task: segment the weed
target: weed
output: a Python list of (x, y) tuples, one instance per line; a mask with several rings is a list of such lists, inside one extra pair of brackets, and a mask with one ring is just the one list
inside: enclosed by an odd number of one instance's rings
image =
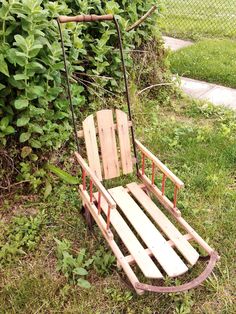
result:
[(55, 240), (57, 244), (57, 260), (58, 258), (57, 266), (57, 270), (62, 272), (68, 279), (70, 283), (75, 284), (76, 284), (81, 287), (86, 289), (90, 288), (90, 284), (87, 280), (83, 279), (83, 277), (88, 275), (88, 271), (87, 270), (92, 263), (94, 259), (89, 259), (85, 260), (86, 256), (86, 251), (85, 249), (81, 249), (75, 258), (70, 252), (71, 252), (71, 243), (67, 240), (65, 239), (61, 241), (57, 239), (55, 239)]
[(126, 303), (131, 300), (132, 300), (133, 296), (133, 294), (129, 291), (122, 291), (118, 289), (114, 288), (107, 288), (105, 292), (109, 295), (114, 302), (119, 303)]
[(94, 267), (95, 269), (98, 273), (99, 274), (103, 276), (108, 275), (111, 271), (111, 270), (114, 265), (116, 259), (113, 255), (108, 252), (106, 252), (104, 248), (101, 246), (96, 252), (94, 256), (93, 255)]
[(20, 255), (25, 255), (29, 251), (33, 251), (39, 243), (40, 239), (40, 232), (45, 221), (46, 216), (44, 212), (40, 212), (37, 216), (33, 217), (32, 216), (28, 217), (20, 216), (13, 217), (12, 221), (9, 226), (3, 233), (0, 238), (0, 265), (1, 267), (8, 263), (15, 261), (16, 257)]

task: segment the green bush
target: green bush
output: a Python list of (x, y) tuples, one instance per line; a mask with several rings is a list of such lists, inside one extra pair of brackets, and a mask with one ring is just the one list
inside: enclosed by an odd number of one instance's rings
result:
[[(150, 39), (156, 27), (156, 14), (152, 15), (141, 27), (134, 31), (124, 33), (125, 29), (145, 13), (155, 2), (154, 0), (143, 1), (139, 0), (132, 1), (124, 0), (111, 1), (85, 0), (44, 1), (40, 0), (3, 0), (0, 9), (0, 147), (10, 147), (9, 143), (15, 143), (21, 148), (32, 153), (37, 149), (39, 151), (52, 148), (58, 148), (69, 138), (71, 131), (69, 107), (66, 95), (65, 76), (56, 17), (60, 15), (97, 14), (105, 14), (112, 13), (119, 16), (119, 20), (124, 36), (124, 47), (128, 50)], [(73, 73), (72, 86), (73, 103), (77, 111), (85, 105), (97, 106), (105, 90), (113, 91), (118, 87), (118, 79), (122, 78), (121, 65), (114, 25), (110, 22), (79, 24), (69, 23), (62, 26), (68, 58), (69, 72)], [(96, 77), (104, 74), (115, 78), (111, 80), (106, 80)], [(131, 58), (126, 54), (127, 66), (132, 64)]]

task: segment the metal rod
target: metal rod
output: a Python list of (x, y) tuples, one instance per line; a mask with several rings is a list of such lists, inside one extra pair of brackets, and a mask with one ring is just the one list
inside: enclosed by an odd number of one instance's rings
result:
[(76, 144), (78, 153), (80, 153), (79, 143), (78, 140), (76, 126), (75, 114), (73, 105), (72, 100), (72, 98), (70, 86), (68, 69), (66, 59), (65, 48), (64, 43), (63, 36), (59, 19), (57, 19), (58, 26), (61, 40), (61, 44), (63, 56), (64, 66), (66, 75), (67, 89), (69, 101), (72, 117), (72, 121), (73, 125), (75, 140)]
[[(114, 20), (113, 18), (115, 24), (118, 36), (119, 47), (120, 51), (121, 58), (123, 71), (125, 85), (126, 95), (128, 108), (129, 118), (131, 122), (132, 120), (131, 105), (129, 91), (128, 84), (127, 73), (124, 58), (123, 47), (122, 43), (122, 39), (120, 30), (118, 22), (114, 16)], [(131, 128), (131, 132), (132, 142), (134, 154), (136, 161), (136, 171), (137, 177), (139, 172), (138, 165), (138, 161), (136, 147), (135, 142), (135, 138), (133, 124), (132, 124)]]

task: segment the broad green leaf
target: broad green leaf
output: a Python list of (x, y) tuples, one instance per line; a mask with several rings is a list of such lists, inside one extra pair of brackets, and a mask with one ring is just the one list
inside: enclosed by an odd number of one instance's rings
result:
[(42, 135), (43, 133), (44, 135), (44, 132), (41, 126), (37, 124), (30, 124), (30, 127), (29, 128), (31, 133), (37, 133)]
[(43, 46), (41, 44), (37, 44), (33, 46), (29, 51), (29, 56), (32, 58), (36, 56), (37, 56), (37, 55)]
[(3, 55), (1, 53), (0, 55), (0, 72), (9, 77), (8, 65), (7, 64), (5, 60)]
[(9, 124), (10, 120), (10, 118), (11, 117), (7, 116), (3, 118), (2, 118), (0, 122), (0, 129), (3, 131), (6, 129)]
[(12, 49), (9, 49), (8, 53), (7, 51), (7, 57), (8, 61), (16, 66), (16, 64), (17, 64), (23, 67), (23, 65), (24, 67), (27, 61), (27, 55), (23, 53), (18, 51), (17, 49), (13, 48)]
[(38, 149), (42, 147), (42, 145), (40, 141), (35, 139), (30, 139), (29, 144), (30, 142), (30, 144), (33, 148), (37, 148)]
[(13, 76), (16, 81), (21, 80), (27, 80), (28, 78), (28, 76), (24, 74), (17, 74)]
[(26, 52), (28, 48), (27, 42), (25, 38), (22, 36), (18, 34), (14, 36), (15, 41), (14, 45), (15, 45), (21, 48), (23, 52), (24, 51)]
[(80, 277), (77, 281), (77, 285), (83, 288), (87, 289), (91, 288), (91, 286), (89, 282), (88, 281), (81, 278)]
[(24, 146), (21, 151), (21, 156), (23, 159), (30, 155), (32, 151), (32, 148), (28, 146)]
[(31, 133), (27, 132), (24, 132), (23, 134), (22, 132), (19, 139), (21, 143), (28, 141), (31, 136)]
[(31, 154), (30, 157), (31, 160), (35, 162), (36, 161), (38, 160), (38, 156), (35, 154)]
[(13, 78), (15, 77), (11, 76), (8, 78), (8, 83), (9, 81), (10, 85), (20, 90), (25, 89), (25, 81), (19, 80), (18, 81)]
[(15, 129), (11, 126), (7, 126), (7, 127), (4, 131), (5, 135), (9, 135), (15, 133)]
[(44, 193), (44, 199), (48, 199), (46, 198), (51, 194), (52, 190), (52, 186), (50, 182), (48, 181), (46, 181), (46, 183)]
[(56, 175), (61, 179), (67, 183), (75, 185), (75, 184), (79, 184), (80, 180), (77, 178), (73, 176), (61, 169), (53, 165), (48, 164), (48, 169)]
[(33, 97), (38, 98), (36, 97), (40, 97), (44, 95), (44, 88), (41, 86), (29, 86), (27, 89), (27, 93), (32, 95), (29, 96)]
[(14, 103), (15, 108), (19, 110), (23, 109), (27, 107), (28, 107), (29, 103), (29, 102), (28, 100), (23, 98), (18, 98), (20, 99), (16, 99)]
[(6, 87), (6, 86), (0, 83), (0, 91)]
[(30, 120), (30, 117), (29, 117), (25, 115), (24, 115), (18, 119), (17, 120), (17, 126), (20, 127), (27, 125)]
[(78, 267), (74, 269), (73, 272), (74, 273), (81, 276), (84, 276), (88, 274), (87, 270), (81, 267)]

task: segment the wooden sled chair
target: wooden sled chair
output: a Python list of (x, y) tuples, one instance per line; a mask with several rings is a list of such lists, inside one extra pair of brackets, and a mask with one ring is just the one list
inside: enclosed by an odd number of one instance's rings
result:
[[(130, 107), (129, 94), (120, 33), (117, 21), (111, 14), (107, 16), (93, 16), (59, 17), (58, 24), (68, 22), (85, 22), (103, 20), (111, 20), (115, 22), (118, 34), (123, 67), (129, 115), (120, 110), (101, 110), (83, 120), (83, 129), (78, 133), (74, 122), (75, 137), (77, 142), (79, 137), (84, 139), (87, 155), (85, 160), (78, 151), (74, 154), (82, 170), (82, 180), (79, 190), (85, 209), (94, 219), (117, 259), (118, 265), (123, 269), (137, 293), (141, 295), (144, 291), (163, 292), (176, 292), (188, 290), (201, 284), (211, 273), (219, 256), (183, 218), (177, 206), (177, 193), (185, 184), (178, 178), (156, 157), (142, 144), (135, 138)], [(190, 241), (194, 241), (208, 254), (209, 262), (205, 269), (196, 279), (178, 286), (157, 286), (140, 282), (132, 266), (136, 265), (146, 278), (153, 279), (163, 279), (167, 276), (174, 278), (182, 275), (192, 268), (199, 260), (199, 252), (191, 245)], [(137, 179), (124, 186), (117, 186), (107, 189), (103, 185), (103, 180), (108, 180), (132, 173), (134, 170), (137, 175)], [(166, 180), (170, 180), (173, 184), (173, 201), (167, 197), (165, 191)], [(158, 206), (157, 202), (165, 208), (174, 218), (176, 225), (172, 223)], [(157, 171), (162, 174), (162, 181), (159, 188), (155, 183), (155, 176)], [(73, 107), (71, 102), (69, 80), (68, 81), (68, 89), (72, 112), (72, 117), (74, 117)], [(67, 73), (63, 39), (61, 34), (66, 73)], [(129, 253), (125, 255), (123, 251), (124, 246)], [(182, 234), (177, 227), (186, 232)], [(149, 162), (151, 169), (146, 169)], [(155, 198), (156, 202), (152, 199), (150, 195)], [(141, 165), (137, 163), (139, 158)]]
[[(119, 186), (106, 190), (102, 183), (103, 179), (107, 180), (118, 177), (122, 174), (128, 174), (133, 172), (133, 162), (130, 135), (131, 122), (125, 112), (116, 109), (114, 119), (112, 110), (101, 110), (85, 119), (83, 123), (83, 130), (78, 133), (79, 137), (84, 137), (89, 166), (79, 153), (75, 153), (76, 158), (82, 169), (83, 182), (78, 188), (85, 207), (96, 222), (116, 257), (119, 264), (124, 270), (137, 293), (141, 294), (145, 290), (159, 292), (174, 292), (187, 290), (198, 285), (208, 277), (212, 270), (218, 257), (217, 253), (212, 249), (182, 217), (177, 207), (177, 192), (185, 185), (165, 165), (137, 140), (135, 140), (136, 149), (140, 151), (142, 164), (138, 173), (138, 181), (129, 183), (125, 186)], [(187, 284), (174, 287), (158, 287), (140, 283), (131, 266), (136, 263), (146, 278), (153, 278), (176, 277), (185, 273), (196, 264), (199, 258), (199, 254), (188, 241), (196, 241), (206, 252), (210, 257), (210, 261), (206, 269), (198, 278)], [(149, 195), (150, 193), (155, 196), (158, 202), (168, 210), (182, 228), (187, 231), (183, 234), (171, 222), (159, 208)], [(165, 196), (165, 185), (166, 179), (171, 180), (174, 186), (174, 193), (173, 202)], [(129, 252), (129, 255), (125, 256), (114, 239), (115, 231)], [(155, 170), (160, 171), (163, 176), (161, 190), (155, 184)], [(145, 160), (151, 160), (152, 167), (151, 178), (146, 175)], [(154, 259), (158, 262), (159, 267), (155, 264)]]

